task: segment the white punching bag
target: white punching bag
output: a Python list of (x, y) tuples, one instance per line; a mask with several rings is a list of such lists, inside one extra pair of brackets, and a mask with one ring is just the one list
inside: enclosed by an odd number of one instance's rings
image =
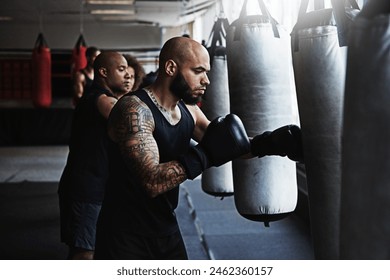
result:
[[(245, 1), (239, 18), (231, 24), (227, 36), (227, 56), (231, 113), (237, 114), (241, 118), (249, 136), (253, 137), (266, 131), (271, 131), (285, 125), (297, 122), (296, 113), (297, 109), (291, 57), (290, 36), (270, 15), (262, 0), (259, 2), (263, 15), (246, 16), (246, 1)], [(234, 196), (237, 210), (244, 217), (251, 220), (264, 222), (267, 227), (269, 222), (279, 220), (295, 210), (297, 197), (296, 163), (286, 157), (274, 156), (267, 156), (262, 158), (246, 159), (238, 159), (233, 161)]]
[[(301, 4), (300, 13), (296, 24), (293, 29), (292, 36), (293, 60), (295, 79), (305, 161), (311, 229), (315, 259), (339, 259), (339, 227), (341, 180), (341, 146), (342, 116), (347, 53), (347, 46), (340, 46), (345, 42), (343, 37), (339, 42), (339, 34), (345, 34), (339, 29), (346, 28), (349, 18), (353, 18), (358, 11), (357, 9), (345, 8), (343, 3), (339, 1), (337, 5), (327, 9), (322, 9), (306, 12), (309, 0), (303, 0)], [(322, 1), (315, 1), (316, 6), (324, 6), (317, 4)]]
[[(227, 18), (218, 18), (214, 25), (210, 35), (211, 40), (211, 44), (208, 49), (210, 55), (211, 67), (209, 74), (210, 85), (208, 86), (203, 99), (201, 109), (209, 120), (212, 120), (220, 116), (224, 116), (230, 113), (230, 108), (228, 82), (227, 64), (226, 57), (226, 49), (224, 45), (225, 35), (229, 25)], [(223, 197), (233, 195), (234, 191), (233, 186), (232, 163), (229, 162), (221, 166), (209, 168), (202, 173), (202, 190), (206, 193), (215, 196)]]
[(390, 259), (390, 111), (389, 107), (390, 103), (390, 2), (386, 0), (369, 1), (354, 22), (349, 42), (345, 95), (342, 162), (342, 181), (340, 239), (340, 259)]

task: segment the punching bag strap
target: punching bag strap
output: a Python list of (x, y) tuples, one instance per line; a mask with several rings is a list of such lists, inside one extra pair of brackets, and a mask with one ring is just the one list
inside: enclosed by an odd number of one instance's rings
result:
[(35, 49), (40, 53), (42, 48), (48, 48), (48, 45), (42, 33), (39, 33), (39, 34), (35, 43), (34, 49)]
[[(259, 5), (262, 13), (268, 20), (271, 23), (274, 35), (274, 37), (279, 38), (280, 38), (279, 32), (276, 25), (277, 25), (277, 21), (272, 17), (263, 1), (264, 0), (258, 0)], [(244, 23), (244, 19), (247, 15), (246, 11), (247, 1), (248, 0), (245, 0), (243, 5), (239, 16), (237, 29), (234, 35), (234, 39), (232, 40), (236, 41), (240, 40), (241, 34), (241, 28)]]
[(348, 40), (348, 27), (347, 18), (345, 12), (345, 5), (344, 1), (336, 0), (331, 0), (334, 15), (337, 27), (339, 44), (340, 47), (345, 46), (347, 46)]
[(277, 21), (272, 17), (267, 8), (263, 0), (258, 0), (259, 5), (262, 12), (262, 14), (267, 16), (272, 26), (273, 31), (275, 39), (276, 38), (280, 38), (279, 32), (276, 25), (277, 25)]
[[(298, 16), (298, 23), (300, 22), (300, 19), (302, 19), (306, 13), (308, 6), (309, 0), (302, 0), (300, 6)], [(298, 37), (299, 39), (298, 32), (293, 32), (294, 36), (293, 44), (293, 51), (296, 52), (299, 50), (299, 42)], [(294, 28), (295, 29), (297, 29), (299, 25), (299, 24), (296, 24)]]
[(301, 3), (298, 16), (298, 19), (303, 17), (307, 10), (308, 5), (309, 1), (310, 0), (302, 0)]
[(347, 2), (349, 2), (352, 8), (358, 10), (360, 10), (359, 6), (356, 1), (357, 0), (347, 0)]
[(235, 41), (239, 41), (241, 37), (241, 29), (243, 25), (244, 21), (244, 19), (246, 16), (247, 15), (246, 10), (247, 0), (244, 0), (244, 2), (241, 10), (240, 15), (237, 21), (237, 27), (235, 31), (233, 40)]
[(87, 45), (85, 39), (84, 40), (83, 34), (79, 34), (81, 35), (79, 36), (74, 48), (76, 51), (78, 55), (80, 51), (80, 47), (86, 47)]
[(223, 44), (222, 38), (225, 38), (226, 40), (226, 33), (227, 29), (229, 26), (228, 20), (225, 18), (219, 18), (214, 26), (214, 35), (212, 41), (212, 46), (216, 47), (217, 43), (218, 42), (221, 47)]
[[(357, 0), (331, 0), (333, 12), (337, 27), (339, 43), (339, 46), (346, 46), (348, 38), (348, 20), (346, 12), (346, 2), (349, 2), (350, 6), (354, 9), (360, 9), (356, 1)], [(300, 27), (300, 20), (303, 18), (307, 11), (309, 0), (302, 0), (299, 11), (298, 22), (295, 26), (293, 31), (297, 31)], [(298, 51), (299, 47), (298, 32), (293, 32), (294, 36), (293, 48), (294, 52)], [(315, 11), (324, 7), (324, 0), (314, 0), (314, 5)]]
[(217, 21), (215, 21), (212, 28), (208, 39), (206, 45), (208, 45), (213, 36), (214, 33), (216, 28)]
[[(298, 16), (298, 24), (293, 28), (299, 28), (300, 25), (299, 24), (300, 20), (304, 18), (304, 17), (307, 12), (308, 4), (309, 4), (309, 0), (302, 0), (301, 2), (299, 11)], [(293, 48), (294, 52), (298, 51), (299, 49), (299, 43), (298, 36), (298, 32), (293, 32), (294, 34), (294, 43)], [(324, 1), (322, 0), (315, 0), (314, 3), (314, 10), (324, 9)]]
[(210, 59), (211, 63), (213, 60), (214, 55), (215, 57), (217, 44), (218, 42), (220, 46), (223, 46), (223, 42), (222, 38), (226, 38), (226, 31), (229, 25), (228, 20), (225, 18), (218, 18), (218, 19), (214, 24), (212, 31), (211, 30), (209, 41), (212, 36), (212, 41), (210, 47), (207, 49), (209, 49)]

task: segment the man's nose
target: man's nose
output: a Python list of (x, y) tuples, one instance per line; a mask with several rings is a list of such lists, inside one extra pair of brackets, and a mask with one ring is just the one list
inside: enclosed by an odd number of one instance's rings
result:
[(204, 77), (202, 80), (202, 85), (209, 85), (210, 83), (210, 81), (207, 74), (205, 72)]

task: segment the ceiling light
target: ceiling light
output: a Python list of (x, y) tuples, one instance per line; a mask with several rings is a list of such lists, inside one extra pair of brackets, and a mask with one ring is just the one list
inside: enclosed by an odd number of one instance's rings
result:
[(91, 10), (91, 14), (100, 15), (133, 15), (135, 14), (135, 10), (126, 10), (112, 9), (108, 9), (106, 10)]
[(134, 20), (137, 18), (133, 16), (103, 16), (99, 19), (105, 21), (125, 21)]
[(111, 0), (113, 1), (107, 0), (87, 0), (87, 4), (104, 5), (132, 5), (134, 4), (134, 0)]

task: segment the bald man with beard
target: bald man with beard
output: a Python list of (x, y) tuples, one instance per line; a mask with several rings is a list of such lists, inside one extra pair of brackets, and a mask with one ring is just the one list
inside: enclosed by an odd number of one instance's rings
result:
[[(187, 259), (187, 254), (175, 215), (179, 194), (179, 185), (187, 179), (193, 180), (201, 174), (204, 170), (213, 166), (220, 166), (236, 158), (262, 157), (268, 155), (287, 156), (291, 159), (301, 156), (300, 128), (288, 124), (272, 132), (267, 131), (249, 140), (244, 127), (238, 116), (231, 114), (209, 121), (197, 105), (210, 82), (207, 75), (210, 69), (209, 55), (205, 47), (190, 38), (182, 37), (173, 37), (166, 42), (160, 51), (158, 75), (154, 83), (147, 87), (125, 95), (113, 107), (108, 122), (110, 172), (106, 187), (106, 191), (97, 226), (95, 259), (115, 259), (138, 260), (148, 259), (161, 260)], [(190, 144), (191, 139), (197, 141), (197, 145)]]
[(67, 244), (69, 248), (68, 259), (93, 259), (96, 233), (96, 224), (103, 199), (105, 186), (108, 176), (108, 168), (107, 147), (108, 143), (107, 126), (107, 120), (112, 108), (119, 98), (129, 91), (132, 85), (126, 59), (120, 54), (116, 52), (102, 52), (96, 59), (94, 63), (94, 80), (88, 94), (82, 96), (74, 112), (67, 162), (60, 180), (58, 192), (59, 196), (61, 225), (61, 241)]
[[(175, 210), (178, 204), (179, 184), (188, 179), (194, 179), (207, 168), (221, 165), (234, 158), (250, 153), (250, 143), (239, 117), (229, 115), (210, 122), (197, 105), (210, 82), (207, 75), (210, 69), (209, 55), (205, 47), (190, 38), (174, 37), (165, 43), (160, 53), (158, 75), (155, 82), (149, 86), (124, 96), (115, 105), (108, 120), (108, 133), (111, 140), (109, 148), (110, 173), (101, 212), (98, 220), (95, 259), (125, 259), (129, 260), (152, 259), (187, 259), (187, 254), (175, 215)], [(190, 145), (191, 138), (200, 143), (196, 146)]]

